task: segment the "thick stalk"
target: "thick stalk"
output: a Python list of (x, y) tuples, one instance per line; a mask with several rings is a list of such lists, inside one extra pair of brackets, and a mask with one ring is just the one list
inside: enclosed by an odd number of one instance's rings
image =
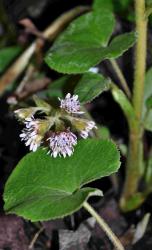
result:
[(133, 103), (136, 115), (140, 123), (142, 112), (143, 104), (144, 90), (145, 74), (146, 64), (147, 44), (147, 19), (145, 15), (146, 12), (145, 7), (145, 0), (135, 0), (136, 12), (136, 23), (137, 37), (138, 35), (137, 41), (135, 59), (135, 77), (134, 84), (133, 99)]
[(108, 225), (106, 223), (93, 208), (92, 206), (91, 206), (86, 202), (85, 201), (83, 205), (86, 210), (94, 217), (101, 228), (106, 234), (113, 244), (117, 250), (124, 250), (124, 248), (120, 241), (117, 237), (112, 231)]
[(136, 117), (135, 126), (130, 127), (129, 148), (128, 152), (128, 156), (126, 170), (126, 178), (125, 183), (124, 190), (121, 201), (121, 206), (123, 210), (128, 210), (127, 205), (127, 201), (137, 192), (140, 178), (141, 176), (141, 170), (140, 166), (141, 160), (141, 155), (143, 154), (141, 145), (143, 132), (142, 129), (142, 116), (143, 102), (145, 75), (146, 63), (147, 41), (147, 19), (145, 16), (146, 11), (145, 10), (145, 0), (135, 0), (136, 23), (137, 39), (136, 49), (135, 56), (135, 71), (133, 91), (133, 104), (135, 116)]

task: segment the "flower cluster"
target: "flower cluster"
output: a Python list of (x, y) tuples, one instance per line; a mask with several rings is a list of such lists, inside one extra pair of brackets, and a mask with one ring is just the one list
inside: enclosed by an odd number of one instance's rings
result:
[(88, 137), (91, 130), (96, 127), (95, 122), (84, 119), (79, 116), (84, 113), (80, 109), (80, 103), (76, 94), (72, 96), (69, 92), (65, 97), (65, 99), (59, 99), (60, 103), (60, 110), (54, 110), (50, 106), (50, 114), (44, 115), (44, 118), (34, 118), (37, 116), (35, 115), (39, 110), (42, 114), (46, 110), (41, 107), (35, 107), (20, 109), (15, 111), (16, 116), (24, 123), (24, 127), (21, 134), (20, 133), (21, 140), (25, 142), (25, 145), (29, 147), (31, 151), (35, 151), (42, 145), (49, 147), (49, 152), (55, 158), (58, 156), (62, 156), (64, 157), (72, 155), (74, 151), (74, 147), (77, 143), (77, 136), (80, 135), (84, 140)]

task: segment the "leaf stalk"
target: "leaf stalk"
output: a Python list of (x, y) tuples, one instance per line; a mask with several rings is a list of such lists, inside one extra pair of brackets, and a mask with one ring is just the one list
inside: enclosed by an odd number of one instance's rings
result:
[(84, 208), (94, 217), (101, 228), (106, 234), (117, 250), (124, 250), (124, 248), (120, 241), (117, 237), (113, 232), (111, 229), (104, 220), (93, 208), (88, 202), (84, 202), (83, 205)]
[(119, 78), (120, 83), (122, 88), (126, 94), (128, 98), (131, 98), (131, 93), (126, 80), (123, 74), (123, 73), (120, 68), (117, 62), (115, 61), (117, 60), (111, 59), (110, 61), (112, 66), (116, 73), (118, 78)]

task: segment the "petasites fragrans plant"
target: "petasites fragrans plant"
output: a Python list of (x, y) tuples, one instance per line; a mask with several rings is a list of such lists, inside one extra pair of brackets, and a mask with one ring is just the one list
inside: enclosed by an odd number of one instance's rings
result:
[[(152, 92), (152, 86), (151, 82), (152, 76), (152, 70), (150, 69), (146, 72), (147, 38), (147, 30), (148, 18), (151, 13), (151, 2), (143, 0), (134, 0), (135, 12), (134, 11), (135, 21), (135, 29), (133, 32), (121, 34), (111, 38), (115, 25), (112, 1), (95, 0), (91, 12), (83, 15), (72, 22), (69, 26), (57, 39), (47, 54), (45, 60), (48, 66), (61, 73), (74, 74), (84, 73), (74, 89), (74, 93), (80, 95), (80, 100), (84, 103), (90, 101), (95, 97), (101, 93), (103, 81), (94, 83), (91, 75), (87, 72), (90, 68), (95, 66), (100, 62), (106, 59), (110, 62), (117, 75), (121, 85), (119, 88), (114, 82), (110, 83), (109, 87), (114, 99), (121, 107), (127, 120), (129, 128), (129, 140), (127, 153), (126, 172), (124, 188), (120, 200), (120, 205), (123, 211), (129, 211), (138, 207), (146, 198), (151, 191), (152, 172), (151, 169), (151, 149), (144, 156), (144, 147), (143, 138), (145, 130), (152, 131), (152, 112), (151, 108)], [(119, 66), (115, 59), (119, 57), (135, 44), (134, 63), (134, 74), (133, 91), (131, 91)], [(142, 180), (143, 184), (143, 191), (139, 186)], [(105, 77), (101, 76), (105, 81)], [(88, 82), (83, 79), (88, 79)], [(98, 88), (98, 91), (94, 90)], [(96, 76), (100, 74), (95, 74)]]
[[(152, 172), (151, 167), (151, 154), (143, 156), (143, 137), (145, 129), (152, 131), (152, 118), (151, 103), (152, 89), (151, 84), (152, 70), (150, 69), (146, 75), (145, 70), (146, 56), (147, 25), (150, 6), (143, 0), (135, 0), (135, 9), (136, 29), (131, 32), (112, 37), (115, 25), (112, 0), (95, 0), (91, 10), (77, 18), (59, 35), (45, 57), (45, 61), (49, 67), (65, 75), (52, 84), (45, 93), (51, 103), (58, 98), (58, 105), (53, 106), (35, 97), (36, 107), (17, 110), (16, 115), (24, 125), (20, 137), (33, 152), (26, 155), (19, 163), (7, 181), (4, 194), (5, 206), (5, 211), (9, 213), (15, 213), (33, 221), (47, 220), (66, 216), (78, 210), (83, 206), (94, 216), (118, 249), (123, 249), (121, 244), (102, 219), (87, 202), (88, 197), (92, 195), (102, 195), (101, 190), (90, 188), (88, 186), (90, 182), (113, 173), (117, 171), (120, 165), (119, 158), (119, 153), (113, 142), (95, 138), (98, 130), (94, 122), (86, 117), (80, 106), (91, 101), (105, 90), (110, 90), (115, 100), (121, 107), (128, 122), (129, 128), (129, 142), (127, 155), (125, 184), (120, 203), (123, 210), (128, 211), (134, 209), (140, 205), (151, 191)], [(119, 57), (135, 44), (135, 73), (132, 93), (115, 59)], [(92, 68), (105, 59), (109, 61), (116, 72), (121, 84), (119, 88), (108, 76), (107, 78), (101, 74), (92, 72)], [(145, 189), (139, 192), (139, 183), (143, 180)]]

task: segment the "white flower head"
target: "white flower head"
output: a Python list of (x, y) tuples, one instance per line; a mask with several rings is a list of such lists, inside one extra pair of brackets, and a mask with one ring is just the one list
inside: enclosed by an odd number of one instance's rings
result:
[(24, 125), (25, 123), (25, 128), (23, 129), (21, 134), (20, 135), (22, 141), (25, 141), (25, 145), (28, 146), (30, 146), (30, 150), (34, 152), (37, 150), (37, 149), (41, 144), (43, 137), (43, 133), (41, 134), (42, 127), (46, 126), (41, 124), (45, 122), (44, 121), (36, 120), (32, 115), (32, 117), (25, 119)]
[(70, 156), (72, 155), (74, 151), (74, 147), (77, 143), (77, 136), (74, 134), (69, 130), (62, 132), (53, 132), (51, 136), (48, 138), (50, 149), (49, 154), (51, 150), (51, 157), (52, 155), (55, 159), (59, 154), (59, 156), (63, 156), (65, 158), (66, 156)]
[(80, 111), (80, 103), (78, 99), (78, 95), (74, 95), (72, 96), (69, 92), (65, 97), (65, 99), (60, 99), (59, 97), (60, 103), (60, 108), (61, 108), (68, 112), (69, 113), (82, 114), (85, 112)]
[(85, 139), (89, 136), (89, 132), (94, 128), (97, 128), (95, 122), (93, 121), (87, 121), (85, 129), (80, 132), (80, 136)]

